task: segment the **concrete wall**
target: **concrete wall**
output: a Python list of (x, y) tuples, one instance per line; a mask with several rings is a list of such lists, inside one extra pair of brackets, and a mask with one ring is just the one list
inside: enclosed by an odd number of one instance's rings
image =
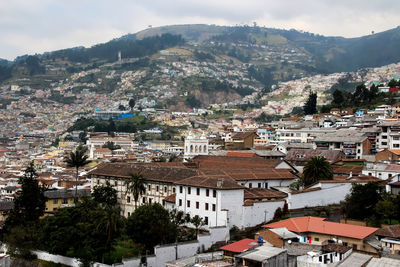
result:
[(273, 218), (275, 211), (278, 207), (283, 208), (285, 201), (281, 200), (282, 201), (268, 201), (256, 202), (251, 206), (243, 206), (243, 214), (242, 221), (241, 225), (237, 225), (238, 227), (243, 228), (254, 226), (264, 222), (268, 222)]
[(59, 255), (55, 255), (42, 251), (32, 251), (33, 254), (37, 255), (37, 258), (43, 260), (52, 262), (59, 263), (69, 266), (75, 267), (79, 267), (81, 263), (78, 259), (72, 258), (67, 257)]
[[(214, 227), (209, 229), (209, 233), (204, 235), (199, 235), (197, 240), (188, 242), (178, 243), (178, 258), (183, 258), (193, 256), (202, 251), (203, 249), (206, 250), (212, 246), (216, 242), (221, 241), (225, 241), (229, 240), (229, 228), (225, 227)], [(147, 258), (147, 266), (152, 267), (162, 267), (166, 266), (166, 262), (175, 260), (176, 252), (176, 248), (175, 244), (166, 244), (168, 245), (156, 246), (155, 249), (155, 255), (149, 256)], [(140, 265), (140, 258), (132, 258), (128, 259), (124, 259), (122, 265), (114, 265), (117, 266), (136, 267)], [(100, 265), (97, 267), (106, 267), (108, 265)]]
[[(241, 190), (218, 190), (218, 199), (217, 208), (222, 211), (227, 210), (227, 219), (223, 218), (218, 218), (219, 226), (227, 225), (230, 229), (234, 225), (241, 227), (242, 221), (242, 215), (243, 217), (242, 209), (240, 208), (243, 204), (244, 194), (244, 190), (240, 189)], [(224, 224), (224, 219), (226, 221)]]
[(352, 183), (332, 183), (328, 184), (320, 184), (321, 190), (314, 191), (301, 193), (297, 194), (290, 194), (287, 198), (288, 205), (289, 209), (299, 209), (307, 207), (313, 207), (329, 205), (334, 204), (338, 204), (345, 199), (345, 196), (350, 193)]

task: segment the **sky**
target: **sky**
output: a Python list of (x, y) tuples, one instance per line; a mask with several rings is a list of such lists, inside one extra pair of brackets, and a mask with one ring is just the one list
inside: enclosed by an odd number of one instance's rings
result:
[(400, 0), (244, 0), (142, 0), (0, 0), (0, 58), (11, 60), (20, 55), (40, 53), (78, 46), (84, 46), (89, 47), (95, 44), (105, 42), (129, 33), (134, 33), (146, 29), (150, 24), (154, 27), (168, 25), (200, 23), (232, 26), (257, 23), (257, 25), (274, 28), (302, 30), (327, 36), (357, 37), (391, 29), (400, 25), (399, 15), (400, 5)]

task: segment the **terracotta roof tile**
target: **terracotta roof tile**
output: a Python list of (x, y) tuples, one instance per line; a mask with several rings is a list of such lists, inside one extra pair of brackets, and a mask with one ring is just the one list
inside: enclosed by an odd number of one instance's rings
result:
[(296, 218), (292, 218), (269, 224), (262, 226), (268, 228), (279, 228), (286, 227), (288, 230), (299, 233), (304, 233), (308, 232), (339, 236), (348, 237), (358, 239), (363, 239), (367, 237), (376, 232), (379, 228), (368, 227), (346, 224), (325, 221), (324, 222), (325, 218), (313, 217), (300, 217)]
[(228, 245), (226, 245), (220, 248), (222, 250), (239, 253), (242, 252), (247, 251), (247, 250), (252, 248), (258, 246), (258, 244), (256, 240), (247, 238), (233, 243)]
[(176, 202), (176, 194), (171, 194), (173, 195), (168, 196), (165, 198), (163, 199), (167, 202), (174, 203)]
[(231, 157), (254, 157), (257, 155), (253, 152), (240, 152), (228, 151), (226, 154), (226, 156)]
[(244, 192), (244, 198), (245, 200), (250, 199), (261, 199), (259, 200), (266, 199), (279, 199), (287, 197), (287, 194), (279, 191), (270, 189), (262, 188), (246, 188)]
[(176, 182), (176, 184), (180, 185), (193, 186), (198, 187), (215, 189), (222, 190), (227, 190), (244, 189), (245, 187), (241, 185), (237, 184), (237, 182), (230, 177), (228, 176), (193, 176)]
[(396, 238), (400, 238), (400, 225), (392, 225), (379, 229), (376, 233), (376, 235), (386, 237)]
[(129, 163), (103, 163), (99, 165), (98, 164), (97, 168), (89, 172), (89, 176), (104, 176), (108, 177), (129, 178), (130, 174), (140, 172), (145, 179), (153, 181), (168, 182), (173, 183), (180, 180), (193, 176), (197, 175), (197, 170), (184, 167), (181, 165), (175, 165), (173, 164), (166, 166), (162, 164), (150, 163), (151, 164)]

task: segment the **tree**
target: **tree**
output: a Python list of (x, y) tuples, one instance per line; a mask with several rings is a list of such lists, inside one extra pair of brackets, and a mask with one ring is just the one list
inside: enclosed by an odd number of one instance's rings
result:
[(129, 105), (132, 111), (133, 107), (134, 109), (135, 104), (135, 100), (134, 99), (130, 99), (129, 101)]
[(332, 167), (326, 159), (322, 156), (317, 156), (310, 159), (306, 164), (304, 168), (303, 173), (302, 179), (304, 183), (304, 187), (312, 184), (320, 180), (321, 179), (332, 179), (333, 175), (333, 172)]
[(183, 212), (176, 209), (174, 209), (169, 212), (170, 219), (173, 225), (174, 225), (175, 233), (174, 231), (175, 239), (175, 255), (177, 260), (178, 258), (178, 249), (177, 247), (180, 234), (179, 227), (191, 221), (190, 216), (189, 214)]
[(100, 205), (96, 201), (89, 199), (85, 199), (78, 203), (73, 207), (62, 208), (52, 216), (45, 217), (41, 222), (41, 227), (39, 233), (39, 249), (47, 251), (56, 254), (79, 258), (83, 264), (90, 267), (89, 263), (95, 261), (102, 262), (104, 255), (109, 253), (115, 240), (120, 237), (124, 229), (124, 218), (119, 215), (119, 210), (117, 206)]
[(142, 172), (136, 172), (138, 173), (134, 173), (130, 174), (130, 178), (129, 179), (125, 181), (126, 189), (126, 193), (132, 193), (135, 203), (135, 211), (137, 207), (137, 203), (140, 195), (142, 195), (146, 193), (146, 186), (147, 182), (146, 180), (141, 173)]
[(126, 110), (125, 105), (124, 107), (121, 103), (118, 107), (119, 110), (121, 111), (125, 111)]
[(69, 167), (73, 167), (76, 169), (75, 186), (74, 203), (77, 203), (77, 190), (78, 184), (79, 168), (83, 167), (91, 162), (86, 154), (86, 148), (80, 145), (76, 148), (75, 152), (70, 152), (69, 156), (65, 158), (64, 157), (64, 162), (67, 163), (68, 168)]
[(45, 188), (38, 185), (37, 174), (32, 161), (29, 166), (25, 169), (24, 174), (19, 180), (21, 187), (20, 194), (14, 199), (14, 207), (7, 218), (3, 230), (5, 243), (8, 245), (9, 251), (12, 255), (17, 255), (26, 258), (30, 258), (31, 256), (30, 250), (33, 249), (37, 239), (36, 236), (37, 229), (39, 226), (39, 219), (44, 213), (46, 199), (44, 195)]
[(343, 107), (345, 101), (342, 91), (341, 91), (337, 89), (333, 92), (332, 96), (333, 96), (332, 104), (337, 107)]
[(152, 204), (146, 204), (139, 207), (132, 213), (127, 220), (127, 224), (126, 228), (128, 236), (135, 242), (139, 243), (144, 244), (146, 249), (152, 251), (155, 245), (169, 243), (173, 242), (174, 238), (175, 229), (173, 224), (171, 223), (170, 218), (168, 211), (163, 208), (160, 204), (156, 203)]
[(391, 224), (391, 220), (396, 217), (397, 213), (396, 206), (393, 200), (394, 199), (391, 199), (390, 195), (386, 196), (381, 200), (376, 203), (375, 208), (375, 212), (382, 217), (386, 219), (389, 219), (389, 224)]
[(117, 205), (117, 190), (112, 187), (108, 181), (107, 181), (106, 185), (98, 185), (93, 188), (93, 192), (91, 194), (93, 198), (93, 200), (103, 206), (109, 206), (111, 207)]
[(115, 145), (115, 143), (111, 141), (107, 141), (102, 147), (104, 148), (108, 148), (112, 151), (116, 150), (121, 148), (121, 146), (117, 145)]
[(311, 91), (307, 100), (303, 108), (306, 115), (310, 115), (318, 113), (317, 112), (317, 94)]
[(370, 182), (364, 185), (362, 184), (352, 184), (352, 188), (350, 194), (346, 196), (345, 202), (344, 202), (342, 207), (344, 215), (349, 218), (360, 220), (371, 218), (375, 216), (375, 207), (378, 202), (383, 199), (382, 197), (383, 187), (377, 182)]
[(195, 216), (191, 218), (190, 222), (195, 226), (197, 236), (199, 233), (199, 228), (203, 226), (204, 224), (205, 226), (205, 223), (202, 217), (201, 217), (197, 215), (195, 215)]
[(14, 208), (10, 217), (14, 219), (13, 217), (17, 217), (19, 223), (23, 224), (27, 222), (33, 222), (38, 220), (40, 216), (42, 216), (44, 212), (46, 199), (44, 195), (45, 188), (38, 185), (37, 176), (38, 176), (32, 161), (29, 166), (25, 169), (24, 174), (19, 180), (19, 184), (21, 184), (21, 190), (19, 195), (14, 201)]

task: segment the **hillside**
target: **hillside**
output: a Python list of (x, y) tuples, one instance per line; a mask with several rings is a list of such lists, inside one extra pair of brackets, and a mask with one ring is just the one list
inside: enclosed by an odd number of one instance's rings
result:
[[(361, 68), (380, 66), (400, 61), (400, 27), (383, 32), (358, 38), (328, 37), (310, 33), (291, 30), (274, 29), (254, 26), (221, 26), (196, 24), (167, 26), (151, 28), (87, 48), (79, 47), (55, 51), (33, 56), (24, 55), (11, 62), (0, 59), (0, 83), (6, 91), (13, 85), (24, 87), (18, 93), (23, 94), (32, 89), (50, 89), (49, 99), (62, 103), (74, 101), (74, 96), (84, 90), (102, 94), (107, 94), (120, 90), (135, 95), (137, 99), (154, 100), (157, 106), (177, 110), (226, 103), (235, 104), (246, 103), (246, 96), (255, 93), (261, 96), (272, 90), (277, 83), (317, 74), (354, 71)], [(2, 94), (6, 96), (8, 92), (3, 90)]]

